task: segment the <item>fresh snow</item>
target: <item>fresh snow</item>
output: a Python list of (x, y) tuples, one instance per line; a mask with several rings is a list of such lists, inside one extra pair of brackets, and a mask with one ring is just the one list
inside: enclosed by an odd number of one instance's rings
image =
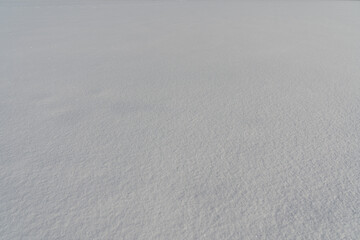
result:
[(309, 239), (360, 239), (360, 1), (252, 2), (218, 1), (177, 1), (55, 0), (1, 0), (0, 8), (0, 239), (140, 239), (144, 240)]

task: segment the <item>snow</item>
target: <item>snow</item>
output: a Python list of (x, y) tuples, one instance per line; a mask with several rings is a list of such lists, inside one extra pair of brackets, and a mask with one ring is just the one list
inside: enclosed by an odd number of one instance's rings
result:
[(77, 1), (1, 0), (0, 8), (0, 239), (180, 239), (360, 239), (360, 1), (261, 2), (183, 1)]

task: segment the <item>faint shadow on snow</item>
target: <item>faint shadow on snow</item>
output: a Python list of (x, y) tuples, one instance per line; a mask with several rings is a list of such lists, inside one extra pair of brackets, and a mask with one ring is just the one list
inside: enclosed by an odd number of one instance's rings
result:
[(86, 117), (89, 115), (89, 112), (84, 109), (70, 109), (72, 110), (62, 111), (64, 112), (59, 112), (54, 116), (53, 121), (54, 121), (59, 125), (71, 126), (76, 124), (87, 118)]

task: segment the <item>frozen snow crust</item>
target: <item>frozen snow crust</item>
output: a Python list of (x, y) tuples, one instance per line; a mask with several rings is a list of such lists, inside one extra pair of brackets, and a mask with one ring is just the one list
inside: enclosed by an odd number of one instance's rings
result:
[(141, 239), (145, 240), (272, 239), (360, 239), (360, 1), (314, 2), (127, 1), (0, 1), (0, 239)]

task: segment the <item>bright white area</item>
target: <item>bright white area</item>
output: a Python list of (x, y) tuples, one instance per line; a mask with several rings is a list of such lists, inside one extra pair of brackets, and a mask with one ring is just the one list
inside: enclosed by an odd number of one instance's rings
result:
[(0, 3), (0, 239), (141, 239), (145, 240), (270, 239), (360, 239), (360, 1), (309, 2), (139, 1), (4, 1)]

